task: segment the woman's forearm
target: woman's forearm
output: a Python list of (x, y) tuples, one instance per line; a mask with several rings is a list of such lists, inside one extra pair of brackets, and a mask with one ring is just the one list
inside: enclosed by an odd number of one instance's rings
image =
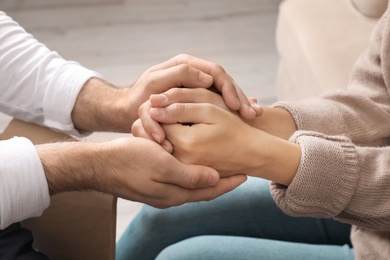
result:
[(250, 125), (258, 129), (266, 132), (270, 134), (286, 140), (288, 140), (293, 133), (298, 129), (293, 118), (289, 112), (283, 109), (278, 108), (264, 107), (263, 114), (259, 117), (258, 117), (251, 121), (245, 121)]
[(241, 160), (245, 160), (242, 165), (250, 166), (245, 173), (251, 176), (263, 178), (288, 186), (291, 182), (297, 172), (300, 161), (301, 153), (301, 149), (299, 145), (282, 139), (265, 132), (254, 128), (253, 134), (248, 137), (246, 148), (248, 154)]

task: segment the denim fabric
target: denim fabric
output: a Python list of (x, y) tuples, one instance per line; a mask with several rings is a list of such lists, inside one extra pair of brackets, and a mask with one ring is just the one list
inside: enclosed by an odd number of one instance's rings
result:
[(256, 178), (249, 178), (245, 183), (233, 191), (209, 202), (188, 203), (184, 205), (163, 210), (145, 206), (128, 227), (117, 244), (117, 259), (155, 259), (158, 254), (160, 259), (353, 259), (353, 251), (349, 240), (350, 226), (330, 219), (308, 218), (291, 217), (282, 212), (273, 201), (269, 191), (269, 182)]

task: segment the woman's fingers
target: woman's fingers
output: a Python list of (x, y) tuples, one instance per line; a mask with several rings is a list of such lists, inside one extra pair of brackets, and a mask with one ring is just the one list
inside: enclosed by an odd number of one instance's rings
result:
[(151, 95), (150, 98), (150, 102), (152, 107), (165, 107), (174, 103), (208, 103), (213, 104), (227, 110), (229, 110), (225, 104), (221, 96), (207, 89), (197, 88), (193, 89), (179, 88), (173, 88), (161, 94)]
[[(156, 141), (152, 137), (147, 134), (142, 124), (142, 121), (139, 119), (135, 121), (132, 127), (132, 134), (136, 137), (140, 137), (148, 139), (152, 141)], [(172, 145), (168, 140), (164, 139), (161, 144), (161, 145), (167, 152), (172, 153), (173, 151), (173, 147)]]

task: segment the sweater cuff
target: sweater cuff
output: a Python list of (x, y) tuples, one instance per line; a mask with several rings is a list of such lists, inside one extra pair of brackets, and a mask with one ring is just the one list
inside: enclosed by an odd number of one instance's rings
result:
[(50, 201), (48, 185), (40, 159), (34, 146), (27, 138), (15, 137), (5, 141), (0, 141), (0, 228), (1, 230), (13, 223), (21, 221), (28, 218), (40, 216), (45, 209), (49, 206)]
[(291, 215), (298, 216), (325, 217), (335, 217), (348, 205), (358, 181), (358, 158), (356, 150), (349, 138), (342, 136), (328, 136), (314, 132), (304, 131), (297, 131), (290, 139), (291, 142), (295, 142), (301, 146), (301, 161), (297, 172), (292, 182), (288, 187), (275, 183), (271, 183), (271, 193), (276, 202), (282, 210)]

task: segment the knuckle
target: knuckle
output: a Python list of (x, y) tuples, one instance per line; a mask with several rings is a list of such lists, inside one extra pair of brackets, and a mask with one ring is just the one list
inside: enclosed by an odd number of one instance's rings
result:
[(186, 105), (182, 103), (176, 103), (172, 105), (172, 109), (175, 114), (178, 115), (182, 114), (185, 111)]
[(177, 70), (178, 74), (189, 74), (191, 69), (189, 65), (187, 64), (181, 64), (177, 66)]
[(167, 91), (168, 100), (169, 99), (177, 100), (178, 97), (182, 96), (185, 92), (186, 91), (182, 88), (173, 88)]
[(148, 75), (145, 86), (146, 89), (149, 89), (155, 85), (158, 80), (158, 79), (155, 73), (152, 73), (148, 74)]
[(187, 63), (190, 58), (190, 55), (183, 53), (176, 55), (173, 59), (177, 60), (180, 63)]
[(211, 63), (211, 69), (212, 73), (216, 73), (220, 74), (221, 73), (225, 73), (225, 72), (224, 68), (220, 65), (216, 63)]

